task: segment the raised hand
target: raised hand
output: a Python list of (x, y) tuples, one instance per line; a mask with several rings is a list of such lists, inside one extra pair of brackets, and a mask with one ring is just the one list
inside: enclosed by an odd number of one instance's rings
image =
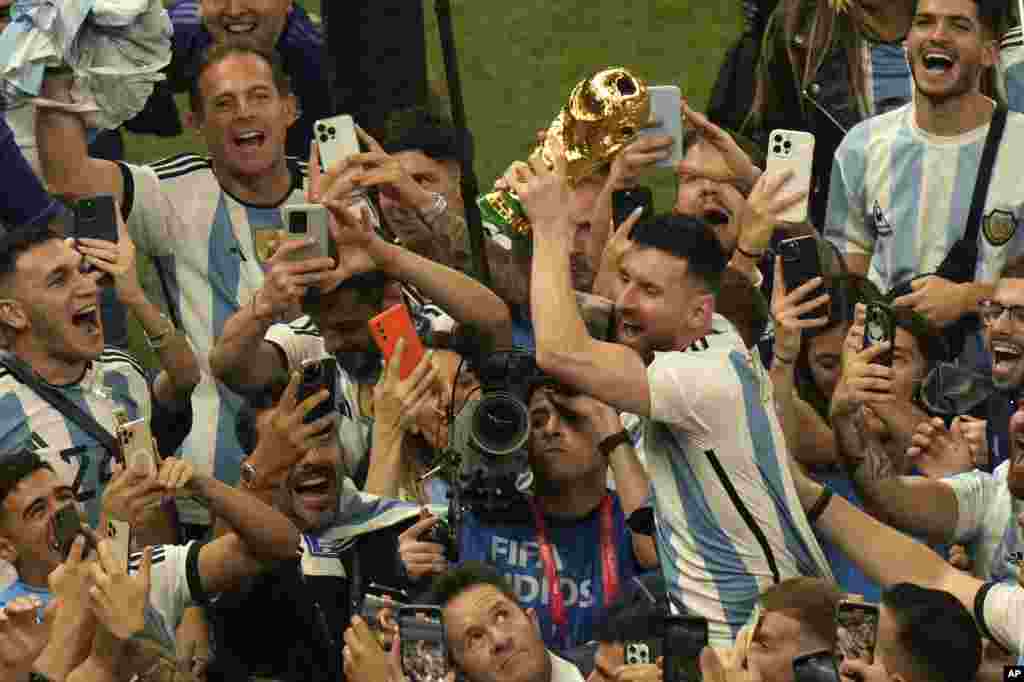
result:
[(398, 544), (399, 556), (408, 576), (414, 579), (418, 579), (431, 575), (437, 575), (445, 572), (448, 568), (448, 563), (444, 554), (444, 547), (439, 544), (421, 540), (422, 535), (442, 519), (431, 514), (424, 508), (420, 515), (420, 520), (399, 535)]
[(701, 140), (713, 146), (723, 157), (732, 175), (727, 176), (707, 175), (707, 168), (681, 162), (677, 170), (681, 174), (707, 178), (719, 182), (737, 182), (744, 191), (753, 187), (762, 172), (753, 163), (748, 155), (739, 146), (731, 135), (708, 119), (703, 114), (691, 109), (685, 99), (680, 106), (686, 123), (698, 131)]
[(98, 544), (97, 550), (98, 560), (89, 564), (93, 585), (89, 590), (89, 604), (99, 623), (118, 639), (125, 640), (141, 632), (145, 624), (145, 610), (148, 600), (151, 581), (152, 547), (145, 547), (138, 571), (133, 575), (129, 575), (125, 563), (118, 559), (118, 554), (109, 540), (103, 539)]
[(311, 286), (324, 287), (331, 281), (331, 274), (336, 265), (333, 259), (319, 257), (293, 261), (291, 254), (314, 244), (312, 239), (287, 240), (275, 250), (274, 254), (265, 262), (266, 274), (263, 285), (257, 293), (253, 303), (257, 313), (262, 316), (277, 319), (293, 314), (298, 314), (303, 297)]
[(404, 379), (400, 378), (401, 359), (405, 348), (405, 339), (398, 339), (392, 357), (387, 361), (383, 375), (374, 389), (374, 415), (376, 421), (398, 432), (406, 432), (426, 410), (436, 409), (435, 391), (439, 386), (440, 376), (431, 361), (432, 355), (430, 351), (424, 354), (414, 370)]
[(74, 239), (74, 247), (83, 255), (85, 262), (111, 277), (117, 296), (122, 303), (128, 305), (144, 299), (144, 293), (137, 276), (136, 249), (125, 224), (119, 207), (115, 205), (115, 214), (117, 222), (118, 242), (89, 238)]
[(908, 307), (924, 317), (934, 325), (941, 328), (954, 323), (970, 310), (972, 304), (967, 298), (967, 289), (962, 285), (935, 275), (915, 279), (911, 283), (912, 293), (897, 298), (892, 302), (893, 307)]
[(950, 432), (941, 418), (936, 417), (922, 422), (915, 428), (907, 454), (922, 474), (931, 478), (940, 478), (974, 469), (974, 463), (966, 441)]
[[(42, 606), (41, 600), (33, 595), (15, 598), (0, 610), (0, 673), (4, 679), (17, 679), (31, 671), (33, 664), (44, 648), (49, 638), (49, 618), (41, 622), (37, 622), (38, 609)], [(48, 610), (52, 611), (59, 605), (53, 600)]]
[(819, 288), (823, 281), (821, 277), (815, 277), (791, 292), (786, 291), (782, 261), (781, 257), (776, 257), (775, 262), (771, 309), (772, 317), (775, 323), (775, 334), (774, 349), (775, 359), (786, 364), (794, 363), (801, 349), (802, 335), (805, 329), (819, 328), (828, 324), (828, 316), (804, 319), (800, 316), (811, 312), (830, 301), (830, 295), (826, 292), (809, 299)]

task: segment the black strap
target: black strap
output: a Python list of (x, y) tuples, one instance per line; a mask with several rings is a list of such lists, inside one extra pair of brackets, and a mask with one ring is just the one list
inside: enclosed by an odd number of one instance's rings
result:
[(970, 261), (972, 276), (969, 281), (972, 280), (977, 261), (977, 242), (992, 173), (1007, 120), (1008, 110), (998, 104), (994, 111), (985, 142), (968, 215), (964, 238), (967, 245), (974, 257)]
[(0, 365), (6, 367), (17, 380), (30, 388), (63, 415), (73, 421), (107, 450), (110, 455), (118, 461), (122, 460), (121, 449), (117, 440), (89, 414), (85, 412), (59, 390), (46, 382), (24, 362), (8, 351), (0, 351)]

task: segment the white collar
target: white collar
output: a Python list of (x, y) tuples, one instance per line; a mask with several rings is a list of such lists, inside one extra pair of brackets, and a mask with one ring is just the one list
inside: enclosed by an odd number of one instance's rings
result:
[(551, 662), (551, 673), (550, 682), (585, 682), (581, 672), (575, 665), (568, 661), (559, 657), (549, 650), (548, 652)]

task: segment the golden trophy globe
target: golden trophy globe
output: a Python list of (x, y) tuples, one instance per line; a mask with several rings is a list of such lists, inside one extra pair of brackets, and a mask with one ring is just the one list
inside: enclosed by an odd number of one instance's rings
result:
[[(646, 82), (624, 67), (614, 67), (605, 69), (578, 83), (572, 90), (568, 102), (549, 127), (544, 143), (540, 145), (540, 153), (549, 168), (553, 167), (558, 141), (564, 154), (568, 182), (573, 185), (597, 172), (610, 163), (615, 155), (636, 138), (640, 130), (648, 125), (651, 116), (650, 99)], [(511, 191), (497, 190), (480, 196), (477, 201), (483, 220), (513, 238), (524, 238), (530, 235), (529, 221), (518, 197)]]

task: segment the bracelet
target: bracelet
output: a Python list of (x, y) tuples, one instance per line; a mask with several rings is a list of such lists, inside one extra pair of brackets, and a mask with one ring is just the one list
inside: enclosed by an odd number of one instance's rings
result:
[(421, 212), (417, 212), (421, 220), (426, 224), (430, 226), (443, 214), (448, 210), (448, 202), (444, 195), (440, 193), (433, 193), (434, 203), (428, 208)]
[(616, 433), (606, 437), (599, 442), (597, 446), (598, 451), (607, 459), (615, 449), (624, 444), (631, 444), (632, 440), (628, 432), (624, 429)]
[(177, 332), (177, 328), (168, 318), (165, 314), (161, 313), (160, 316), (167, 324), (165, 330), (151, 336), (144, 328), (143, 332), (148, 345), (151, 350), (158, 350), (166, 346), (169, 339)]
[(773, 360), (777, 360), (783, 364), (791, 365), (795, 363), (796, 357), (790, 358), (786, 358), (780, 354), (778, 353), (773, 355)]
[(735, 248), (736, 251), (749, 259), (756, 261), (761, 259), (764, 256), (765, 252), (763, 249), (760, 253), (752, 253), (745, 250), (738, 244)]
[(811, 508), (807, 513), (807, 520), (812, 527), (824, 512), (826, 508), (833, 496), (833, 491), (826, 487), (822, 493)]

